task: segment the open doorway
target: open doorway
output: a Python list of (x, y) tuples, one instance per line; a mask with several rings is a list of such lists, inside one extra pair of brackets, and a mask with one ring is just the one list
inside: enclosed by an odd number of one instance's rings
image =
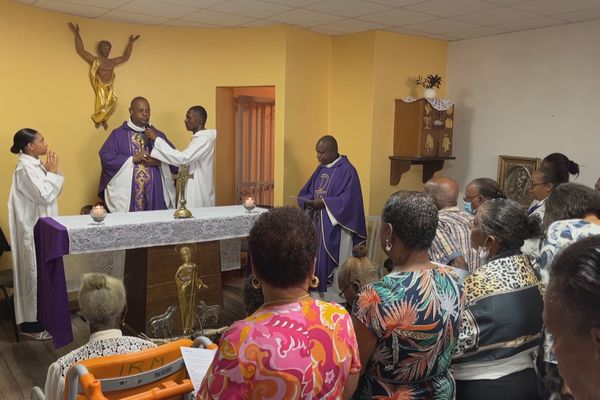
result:
[(263, 86), (259, 87), (218, 87), (216, 95), (216, 127), (218, 132), (216, 154), (216, 205), (240, 204), (246, 197), (252, 197), (258, 205), (273, 206), (274, 198), (274, 148), (275, 126), (275, 86)]

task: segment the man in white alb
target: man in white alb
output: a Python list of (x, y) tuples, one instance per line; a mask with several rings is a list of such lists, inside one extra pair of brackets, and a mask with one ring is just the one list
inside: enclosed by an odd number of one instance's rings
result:
[(205, 109), (201, 106), (193, 106), (187, 111), (185, 121), (186, 129), (192, 133), (192, 139), (188, 147), (181, 151), (171, 148), (166, 141), (156, 134), (153, 129), (148, 129), (146, 133), (148, 138), (155, 142), (151, 153), (151, 157), (174, 166), (187, 165), (189, 173), (194, 175), (187, 182), (185, 197), (188, 208), (194, 208), (215, 206), (215, 198), (213, 176), (213, 168), (216, 137), (217, 133), (215, 129), (205, 129), (207, 114)]

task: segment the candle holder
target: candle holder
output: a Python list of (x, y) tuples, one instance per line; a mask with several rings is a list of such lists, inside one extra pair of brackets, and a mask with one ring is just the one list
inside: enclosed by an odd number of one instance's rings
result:
[(251, 213), (252, 211), (256, 206), (255, 201), (251, 198), (247, 198), (242, 204), (242, 205), (245, 209), (247, 213)]
[(107, 213), (106, 209), (102, 206), (100, 205), (96, 205), (98, 206), (94, 206), (90, 212), (90, 216), (93, 220), (95, 223), (99, 224), (103, 222), (107, 214)]

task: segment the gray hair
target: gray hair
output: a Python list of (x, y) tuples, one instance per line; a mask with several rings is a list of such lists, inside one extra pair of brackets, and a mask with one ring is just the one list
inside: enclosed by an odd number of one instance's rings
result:
[(525, 240), (537, 236), (540, 230), (540, 219), (536, 216), (528, 216), (525, 210), (519, 204), (512, 200), (499, 198), (487, 201), (480, 206), (477, 210), (476, 218), (479, 224), (481, 230), (485, 235), (497, 237), (501, 245), (500, 251), (506, 251), (519, 249), (523, 245)]
[(125, 307), (126, 301), (125, 289), (122, 281), (107, 275), (100, 273), (87, 273), (82, 276), (79, 294), (79, 300), (80, 314), (87, 320), (90, 325), (99, 324), (107, 324), (120, 317)]

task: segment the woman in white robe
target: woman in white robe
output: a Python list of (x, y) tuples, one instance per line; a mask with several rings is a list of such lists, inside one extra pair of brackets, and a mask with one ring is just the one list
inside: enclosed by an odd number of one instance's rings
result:
[[(15, 135), (11, 152), (20, 155), (13, 175), (13, 179), (8, 202), (10, 235), (11, 239), (15, 288), (14, 299), (16, 322), (21, 325), (21, 334), (40, 340), (49, 339), (50, 336), (37, 321), (37, 274), (34, 239), (33, 234), (34, 226), (40, 217), (53, 216), (58, 214), (57, 198), (61, 192), (64, 178), (58, 171), (58, 157), (55, 152), (49, 151), (42, 135), (33, 129), (26, 128), (18, 131)], [(39, 157), (47, 154), (46, 163), (42, 162)]]

